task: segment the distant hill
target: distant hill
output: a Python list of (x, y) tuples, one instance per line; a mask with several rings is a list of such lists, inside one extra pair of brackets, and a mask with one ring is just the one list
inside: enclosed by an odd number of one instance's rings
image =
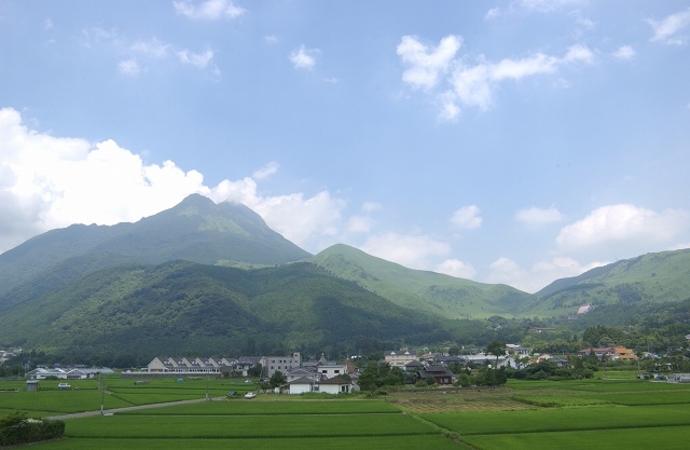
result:
[(398, 306), (348, 281), (334, 277), (311, 263), (298, 263), (272, 268), (250, 270), (204, 265), (183, 261), (174, 261), (155, 266), (129, 265), (97, 271), (76, 282), (36, 299), (25, 302), (0, 315), (0, 345), (39, 348), (49, 352), (60, 352), (69, 349), (76, 357), (81, 353), (106, 352), (126, 352), (149, 357), (159, 354), (218, 354), (261, 353), (283, 351), (287, 348), (317, 351), (330, 347), (354, 346), (361, 338), (418, 343), (451, 338), (448, 322)]
[(123, 223), (112, 226), (76, 225), (42, 234), (0, 255), (0, 310), (25, 301), (27, 291), (34, 295), (47, 292), (32, 292), (32, 286), (38, 285), (37, 280), (47, 276), (54, 279), (50, 289), (65, 285), (93, 271), (123, 263), (158, 264), (167, 261), (180, 259), (205, 264), (235, 265), (260, 267), (295, 261), (310, 257), (308, 253), (269, 228), (257, 213), (243, 205), (226, 202), (217, 205), (208, 198), (196, 194), (188, 197), (175, 207), (134, 223)]
[(595, 305), (618, 304), (623, 306), (644, 303), (680, 302), (690, 298), (690, 249), (645, 254), (635, 258), (620, 261), (601, 267), (595, 268), (576, 277), (558, 279), (535, 294), (537, 298), (532, 307), (533, 314), (541, 316), (552, 316), (576, 312), (579, 305), (591, 304)]
[(533, 296), (509, 286), (484, 284), (432, 272), (415, 270), (369, 255), (362, 251), (346, 245), (340, 244), (328, 248), (309, 259), (336, 276), (353, 281), (364, 288), (381, 296), (398, 305), (415, 310), (428, 312), (448, 318), (485, 318), (493, 315), (516, 316), (522, 315), (526, 304)]

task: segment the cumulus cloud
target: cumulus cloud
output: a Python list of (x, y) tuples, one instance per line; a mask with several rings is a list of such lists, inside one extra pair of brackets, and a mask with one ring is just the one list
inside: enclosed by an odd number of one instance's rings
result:
[[(297, 244), (313, 250), (322, 236), (332, 236), (339, 232), (345, 202), (324, 190), (310, 197), (300, 193), (275, 196), (259, 195), (256, 180), (248, 177), (237, 181), (224, 180), (216, 186), (205, 186), (203, 175), (195, 170), (184, 171), (171, 161), (166, 161), (161, 164), (146, 164), (140, 156), (110, 140), (93, 144), (81, 139), (56, 137), (30, 129), (23, 123), (20, 113), (11, 108), (0, 109), (0, 253), (39, 233), (77, 223), (110, 225), (125, 221), (135, 221), (173, 206), (191, 193), (201, 193), (218, 202), (227, 200), (241, 202), (259, 213), (270, 226)], [(277, 164), (271, 163), (256, 172), (261, 175), (278, 169)]]
[(618, 59), (624, 60), (628, 60), (634, 58), (636, 54), (635, 50), (630, 46), (626, 45), (618, 48), (613, 54), (614, 57)]
[(373, 217), (358, 215), (353, 215), (348, 221), (346, 231), (349, 233), (368, 233), (372, 230), (374, 223)]
[(653, 29), (654, 34), (650, 40), (652, 42), (659, 42), (674, 45), (681, 45), (687, 43), (687, 36), (679, 35), (681, 31), (690, 25), (690, 8), (670, 15), (659, 21), (650, 19), (648, 22)]
[(476, 205), (471, 205), (456, 210), (451, 218), (451, 223), (455, 226), (462, 229), (471, 230), (479, 228), (482, 224), (481, 211)]
[(560, 222), (563, 218), (563, 216), (555, 207), (545, 208), (530, 207), (518, 211), (515, 216), (516, 220), (526, 226), (531, 227), (539, 227), (551, 223)]
[(474, 267), (470, 264), (464, 262), (457, 259), (447, 259), (435, 267), (435, 271), (441, 273), (461, 278), (470, 279), (476, 275), (476, 271)]
[(462, 107), (475, 107), (481, 110), (487, 110), (492, 108), (494, 93), (503, 81), (510, 80), (520, 80), (530, 76), (554, 74), (563, 66), (575, 64), (590, 64), (594, 62), (595, 55), (586, 45), (572, 45), (561, 58), (539, 53), (521, 59), (506, 58), (493, 63), (482, 56), (477, 64), (467, 64), (457, 54), (462, 42), (462, 37), (450, 35), (442, 39), (437, 47), (430, 49), (421, 43), (416, 36), (404, 36), (397, 48), (397, 53), (406, 68), (403, 73), (402, 80), (413, 88), (428, 91), (440, 106), (440, 118), (446, 120), (455, 120), (461, 112)]
[(179, 1), (173, 1), (173, 5), (177, 14), (185, 16), (191, 19), (202, 20), (217, 20), (223, 18), (235, 19), (246, 13), (245, 9), (234, 5), (233, 1), (227, 0), (208, 0), (197, 4), (190, 0), (183, 0)]
[(289, 55), (289, 59), (295, 68), (298, 69), (312, 70), (316, 63), (316, 57), (321, 51), (317, 49), (307, 49), (303, 44), (297, 49), (293, 50)]
[(405, 235), (393, 232), (386, 233), (369, 236), (361, 249), (370, 254), (391, 261), (393, 261), (406, 267), (421, 270), (428, 270), (433, 265), (432, 260), (445, 256), (450, 252), (450, 247), (447, 243), (434, 239), (427, 235)]
[(196, 67), (203, 68), (207, 66), (213, 57), (213, 51), (207, 50), (201, 53), (195, 53), (188, 50), (182, 50), (177, 52), (178, 60), (183, 64), (187, 64), (192, 65)]
[(670, 210), (659, 212), (629, 204), (615, 204), (601, 207), (594, 210), (586, 217), (563, 228), (556, 239), (559, 248), (572, 252), (595, 249), (618, 251), (624, 253), (618, 257), (627, 257), (643, 252), (652, 250), (662, 244), (670, 244), (690, 223), (690, 216), (687, 211), (677, 210)]
[(446, 73), (462, 44), (462, 37), (450, 35), (441, 40), (437, 47), (430, 49), (425, 45), (420, 42), (416, 36), (403, 36), (400, 43), (397, 47), (397, 54), (405, 65), (409, 66), (403, 73), (402, 80), (416, 88), (421, 88), (428, 89), (433, 87), (437, 84), (439, 75)]
[(608, 264), (608, 262), (593, 262), (586, 264), (581, 264), (573, 258), (565, 256), (555, 256), (550, 259), (537, 262), (527, 269), (522, 268), (519, 264), (507, 257), (502, 257), (493, 262), (490, 266), (490, 273), (487, 279), (488, 282), (506, 284), (530, 293), (534, 293), (557, 279), (577, 276), (591, 269)]
[[(493, 105), (494, 92), (500, 83), (506, 80), (519, 80), (531, 76), (553, 74), (561, 67), (568, 64), (581, 63), (593, 63), (594, 53), (585, 46), (576, 45), (569, 48), (563, 57), (556, 57), (540, 53), (521, 59), (514, 59), (506, 58), (496, 63), (482, 62), (476, 65), (465, 65), (458, 61), (453, 70), (449, 80), (449, 90), (445, 92), (443, 97), (445, 104), (454, 105), (459, 112), (458, 104), (470, 107), (476, 107), (482, 110), (489, 110)], [(446, 105), (444, 112), (448, 109)]]

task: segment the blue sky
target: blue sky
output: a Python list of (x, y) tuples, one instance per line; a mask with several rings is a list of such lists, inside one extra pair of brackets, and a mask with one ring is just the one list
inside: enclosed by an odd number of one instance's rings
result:
[(270, 226), (313, 254), (335, 243), (345, 243), (412, 268), (431, 270), (484, 282), (505, 283), (532, 292), (560, 277), (576, 275), (597, 265), (649, 252), (690, 247), (690, 5), (686, 2), (554, 0), (476, 1), (277, 1), (207, 0), (90, 2), (92, 1), (0, 1), (0, 253), (41, 232), (75, 223), (111, 224), (153, 215), (197, 191), (217, 201), (240, 201), (261, 214)]

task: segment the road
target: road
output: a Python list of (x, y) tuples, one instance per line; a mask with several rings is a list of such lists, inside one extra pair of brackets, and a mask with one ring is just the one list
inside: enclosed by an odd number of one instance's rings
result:
[[(46, 419), (59, 420), (63, 420), (96, 416), (103, 415), (110, 415), (130, 411), (159, 408), (204, 402), (209, 401), (205, 398), (198, 399), (186, 400), (181, 401), (162, 403), (143, 405), (105, 410), (102, 413), (100, 410), (66, 414), (47, 417), (45, 417)], [(216, 397), (209, 400), (214, 401), (224, 400), (224, 397)]]

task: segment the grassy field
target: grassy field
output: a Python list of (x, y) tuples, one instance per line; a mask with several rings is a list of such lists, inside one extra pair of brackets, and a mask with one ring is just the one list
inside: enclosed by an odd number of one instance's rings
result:
[[(57, 382), (41, 382), (41, 392), (23, 392), (24, 383), (0, 382), (0, 416), (16, 410), (27, 411), (31, 417), (43, 417), (65, 413), (99, 409), (103, 394), (105, 410), (162, 402), (213, 397), (213, 401), (121, 412), (112, 415), (67, 419), (66, 439), (31, 446), (38, 449), (100, 449), (130, 448), (164, 449), (183, 447), (213, 449), (246, 446), (257, 449), (271, 448), (302, 449), (309, 445), (332, 449), (358, 448), (362, 450), (392, 448), (405, 450), (432, 447), (436, 449), (539, 449), (557, 446), (562, 450), (593, 448), (621, 449), (654, 448), (675, 449), (686, 448), (690, 435), (690, 386), (628, 379), (601, 379), (560, 382), (511, 382), (503, 388), (407, 390), (376, 398), (354, 396), (329, 400), (273, 394), (261, 394), (255, 399), (246, 401), (241, 394), (258, 389), (256, 385), (239, 380), (152, 380), (147, 384), (136, 385), (132, 380), (107, 379), (107, 387), (102, 394), (96, 380), (74, 381), (70, 391), (57, 391)], [(224, 395), (232, 389), (240, 394), (228, 400)]]

